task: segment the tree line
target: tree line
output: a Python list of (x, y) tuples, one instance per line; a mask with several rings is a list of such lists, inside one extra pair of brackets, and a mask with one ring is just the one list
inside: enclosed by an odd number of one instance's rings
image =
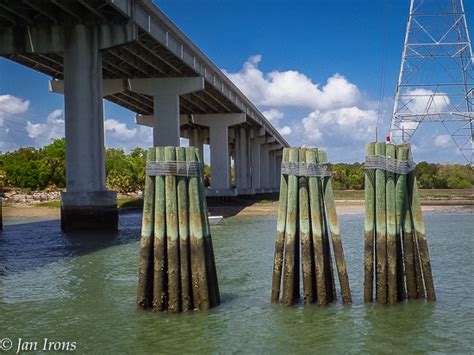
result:
[[(0, 161), (3, 161), (3, 168), (4, 182), (7, 187), (22, 188), (34, 190), (42, 190), (48, 188), (65, 188), (66, 183), (65, 144), (65, 139), (58, 139), (41, 148), (25, 147), (12, 152), (0, 153)], [(122, 193), (133, 192), (143, 189), (145, 176), (146, 150), (141, 148), (136, 148), (126, 154), (123, 149), (115, 148), (106, 148), (106, 182), (108, 188)], [(457, 164), (437, 164), (425, 162), (419, 162), (415, 170), (420, 188), (431, 189), (455, 189), (470, 188), (474, 186), (474, 176), (472, 166)], [(337, 163), (332, 165), (334, 189), (343, 190), (362, 190), (364, 186), (364, 165), (360, 163)], [(204, 171), (205, 185), (210, 186), (210, 167), (205, 164)], [(232, 170), (231, 175), (233, 181), (234, 174)]]

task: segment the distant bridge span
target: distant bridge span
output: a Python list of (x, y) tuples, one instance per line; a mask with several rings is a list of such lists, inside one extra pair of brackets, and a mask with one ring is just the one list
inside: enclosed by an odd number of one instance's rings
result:
[[(106, 190), (105, 181), (103, 109), (102, 97), (137, 113), (136, 123), (152, 127), (154, 146), (179, 145), (179, 137), (189, 138), (191, 144), (202, 149), (204, 143), (210, 144), (211, 160), (211, 195), (222, 196), (245, 195), (278, 190), (282, 148), (289, 145), (275, 128), (252, 103), (198, 47), (150, 0), (83, 0), (71, 1), (49, 0), (0, 0), (0, 55), (6, 58), (51, 76), (50, 90), (65, 95), (65, 112), (67, 171), (67, 192), (62, 194), (62, 227), (68, 229), (84, 226), (116, 225), (116, 193)], [(235, 188), (230, 181), (230, 159), (235, 161)]]

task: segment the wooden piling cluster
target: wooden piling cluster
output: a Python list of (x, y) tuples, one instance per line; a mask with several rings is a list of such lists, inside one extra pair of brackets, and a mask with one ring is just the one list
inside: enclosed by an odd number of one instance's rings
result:
[[(375, 295), (377, 303), (393, 305), (408, 298), (412, 299), (427, 298), (430, 302), (436, 299), (423, 217), (419, 197), (415, 173), (406, 163), (411, 160), (410, 144), (397, 145), (380, 142), (371, 142), (366, 145), (365, 194), (365, 232), (364, 265), (364, 299), (367, 303), (373, 301), (375, 283)], [(366, 164), (376, 160), (380, 158), (378, 164)], [(381, 165), (382, 160), (386, 166)]]
[[(315, 176), (315, 174), (295, 173), (284, 173), (282, 168), (277, 226), (277, 231), (273, 269), (272, 290), (271, 300), (275, 303), (280, 302), (285, 305), (291, 305), (297, 303), (300, 298), (300, 277), (302, 282), (304, 304), (312, 304), (325, 305), (336, 300), (336, 292), (330, 243), (331, 238), (340, 285), (343, 303), (348, 304), (352, 302), (348, 277), (335, 207), (331, 180), (330, 176)], [(282, 166), (322, 166), (327, 163), (327, 157), (324, 151), (313, 148), (306, 148), (284, 148), (282, 158)]]
[(198, 149), (191, 147), (160, 147), (148, 149), (147, 162), (170, 163), (168, 168), (177, 170), (165, 173), (147, 174), (145, 183), (138, 284), (137, 295), (137, 304), (140, 309), (151, 308), (155, 311), (183, 312), (196, 309), (205, 310), (220, 304), (220, 300), (216, 269), (209, 225), (205, 189), (202, 174), (187, 175), (182, 173), (177, 166), (186, 167), (200, 161)]

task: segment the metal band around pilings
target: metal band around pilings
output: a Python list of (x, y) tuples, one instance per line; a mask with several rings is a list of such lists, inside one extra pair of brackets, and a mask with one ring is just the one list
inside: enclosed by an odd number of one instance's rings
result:
[(414, 170), (416, 165), (413, 161), (409, 160), (408, 161), (396, 159), (384, 156), (372, 155), (374, 156), (366, 156), (365, 169), (378, 169), (383, 170), (397, 174), (401, 175), (405, 175), (409, 173)]
[(332, 175), (329, 169), (329, 163), (320, 163), (322, 164), (314, 163), (290, 162), (283, 162), (281, 166), (281, 174), (285, 175), (289, 175), (309, 177), (331, 177)]
[(188, 162), (184, 161), (169, 161), (163, 162), (151, 161), (147, 161), (146, 168), (146, 176), (177, 176), (198, 177), (203, 175), (203, 171), (201, 162), (195, 161)]

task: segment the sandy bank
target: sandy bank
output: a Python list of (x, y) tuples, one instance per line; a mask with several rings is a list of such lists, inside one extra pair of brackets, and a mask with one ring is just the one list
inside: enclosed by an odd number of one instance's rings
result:
[[(210, 206), (209, 209), (212, 215), (222, 215), (226, 217), (235, 215), (244, 216), (257, 216), (276, 215), (278, 212), (278, 202), (256, 202), (250, 205), (245, 206), (233, 205), (228, 205)], [(430, 203), (421, 205), (424, 212), (437, 212), (444, 213), (461, 212), (474, 213), (474, 206), (472, 203), (460, 204), (454, 204), (450, 203), (444, 204), (437, 204)], [(335, 202), (338, 215), (349, 214), (364, 214), (364, 201), (358, 200), (336, 200)]]
[[(260, 202), (237, 203), (233, 203), (223, 202), (219, 204), (213, 204), (209, 206), (209, 210), (212, 215), (222, 215), (225, 217), (236, 216), (261, 216), (276, 215), (278, 211), (278, 201), (269, 202), (271, 201)], [(40, 207), (33, 205), (13, 205), (13, 206), (3, 206), (3, 215), (4, 223), (20, 223), (24, 221), (54, 220), (60, 218), (60, 209), (52, 207)], [(424, 212), (438, 212), (442, 213), (457, 212), (474, 213), (474, 204), (470, 201), (464, 201), (453, 203), (453, 201), (445, 201), (442, 204), (431, 201), (424, 201), (422, 208)], [(338, 214), (364, 214), (364, 202), (360, 200), (336, 200), (336, 208)]]

